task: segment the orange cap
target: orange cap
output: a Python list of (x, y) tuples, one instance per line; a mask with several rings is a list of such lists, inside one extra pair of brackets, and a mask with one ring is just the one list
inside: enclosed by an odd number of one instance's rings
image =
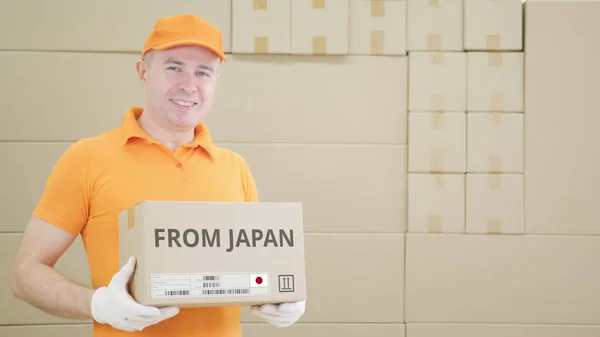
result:
[(217, 27), (205, 20), (195, 15), (189, 14), (178, 15), (165, 17), (158, 20), (143, 46), (142, 57), (148, 50), (162, 50), (181, 45), (195, 45), (207, 48), (218, 54), (223, 63), (226, 59), (222, 47), (222, 36), (221, 32)]

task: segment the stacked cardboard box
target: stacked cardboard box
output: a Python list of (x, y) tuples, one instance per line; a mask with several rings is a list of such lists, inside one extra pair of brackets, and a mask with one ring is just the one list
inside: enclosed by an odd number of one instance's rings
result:
[(327, 55), (344, 55), (348, 54), (348, 42), (349, 0), (336, 1), (328, 0), (291, 0), (291, 54), (298, 54)]
[(408, 1), (407, 41), (409, 56), (408, 177), (408, 232), (457, 233), (464, 233), (464, 206), (466, 158), (467, 54), (462, 50), (463, 38), (463, 0)]
[(440, 51), (463, 51), (463, 0), (423, 0), (421, 1), (408, 1), (407, 8), (408, 12), (407, 25), (407, 43), (409, 51), (429, 51), (433, 50)]
[(232, 52), (239, 54), (282, 54), (305, 55), (339, 55), (402, 56), (406, 55), (406, 42), (407, 0), (232, 0)]
[(274, 0), (233, 0), (232, 5), (232, 52), (242, 54), (299, 54), (322, 55), (347, 55), (349, 47), (348, 37), (350, 8), (349, 0)]
[(464, 50), (471, 51), (523, 51), (523, 5), (522, 0), (464, 0)]
[(464, 48), (467, 52), (467, 164), (466, 187), (466, 223), (465, 228), (467, 233), (523, 233), (523, 228), (523, 111), (523, 75), (522, 26), (523, 6), (520, 0), (487, 1), (475, 0), (466, 0), (464, 15)]
[(393, 55), (397, 56), (402, 55), (406, 55), (406, 25), (407, 15), (406, 10), (407, 4), (405, 0), (376, 0), (372, 1), (358, 0), (350, 0), (349, 37), (349, 54), (354, 55)]
[[(525, 233), (530, 234), (576, 235), (584, 241), (600, 233), (600, 213), (597, 208), (600, 203), (600, 158), (598, 125), (600, 125), (600, 100), (598, 100), (600, 71), (598, 56), (600, 52), (600, 25), (597, 20), (600, 15), (600, 1), (539, 1), (527, 2), (526, 60), (525, 167)], [(600, 317), (597, 307), (586, 312), (595, 312), (595, 317)], [(584, 253), (580, 258), (591, 257), (592, 253)], [(591, 292), (585, 291), (585, 298), (589, 296)], [(591, 279), (599, 280), (598, 274)]]
[(487, 1), (431, 0), (408, 2), (407, 42), (409, 55), (409, 89), (408, 226), (409, 232), (486, 233), (522, 233), (523, 137), (523, 93), (522, 4), (520, 0)]
[(290, 52), (290, 12), (291, 4), (290, 0), (269, 1), (265, 0), (255, 0), (251, 1), (243, 0), (233, 0), (232, 5), (232, 30), (236, 33), (232, 35), (232, 52), (241, 54), (243, 53), (266, 54), (286, 54)]

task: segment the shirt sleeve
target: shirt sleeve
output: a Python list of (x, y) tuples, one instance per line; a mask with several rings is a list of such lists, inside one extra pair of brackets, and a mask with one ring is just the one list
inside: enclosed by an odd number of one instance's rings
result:
[(74, 235), (79, 234), (88, 220), (91, 189), (89, 156), (85, 140), (79, 140), (70, 146), (60, 157), (53, 168), (47, 180), (40, 199), (33, 212), (35, 216)]

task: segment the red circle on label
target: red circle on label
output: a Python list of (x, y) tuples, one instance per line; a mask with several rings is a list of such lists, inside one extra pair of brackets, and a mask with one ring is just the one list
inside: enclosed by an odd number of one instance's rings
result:
[(260, 277), (257, 277), (255, 281), (256, 281), (257, 284), (262, 284), (262, 277), (258, 276)]

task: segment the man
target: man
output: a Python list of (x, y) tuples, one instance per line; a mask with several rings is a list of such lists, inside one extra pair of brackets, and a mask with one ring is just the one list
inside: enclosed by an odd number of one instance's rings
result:
[[(117, 217), (120, 212), (142, 200), (200, 200), (257, 202), (258, 198), (255, 181), (245, 160), (240, 155), (212, 144), (209, 131), (203, 122), (212, 105), (220, 66), (226, 59), (223, 53), (221, 32), (213, 25), (194, 15), (177, 15), (158, 20), (144, 46), (141, 59), (136, 64), (137, 74), (146, 92), (145, 108), (131, 107), (126, 113), (121, 126), (94, 137), (79, 140), (67, 149), (55, 165), (39, 202), (25, 230), (15, 261), (11, 284), (14, 295), (48, 313), (62, 317), (94, 320), (94, 337), (129, 336), (134, 330), (137, 336), (168, 336), (172, 337), (195, 336), (240, 336), (240, 307), (222, 307), (181, 309), (174, 307), (160, 308), (141, 306), (128, 295), (126, 285), (135, 268), (134, 257), (123, 266), (118, 266), (118, 232)], [(53, 269), (56, 262), (69, 247), (77, 235), (81, 235), (85, 245), (92, 276), (92, 290), (76, 284)], [(253, 306), (250, 311), (273, 325), (288, 326), (296, 322), (305, 311), (305, 301), (275, 305)]]

